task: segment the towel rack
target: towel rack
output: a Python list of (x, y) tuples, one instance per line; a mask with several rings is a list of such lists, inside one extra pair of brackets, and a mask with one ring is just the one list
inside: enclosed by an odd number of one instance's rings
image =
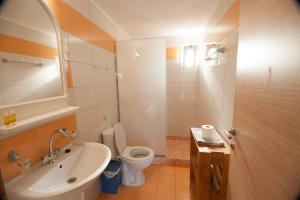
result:
[(5, 58), (2, 58), (1, 61), (3, 63), (14, 63), (27, 64), (31, 64), (35, 66), (41, 67), (45, 64), (41, 63), (36, 63), (23, 61), (9, 60)]
[(215, 60), (219, 58), (217, 57), (213, 58), (212, 56), (217, 53), (224, 53), (225, 51), (225, 47), (218, 47), (220, 48), (216, 48), (216, 50), (205, 58), (203, 59), (206, 61)]

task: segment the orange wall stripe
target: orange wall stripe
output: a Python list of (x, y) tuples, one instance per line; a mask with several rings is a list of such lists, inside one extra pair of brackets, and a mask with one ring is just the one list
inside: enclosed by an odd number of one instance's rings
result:
[(22, 39), (2, 34), (0, 34), (0, 51), (30, 56), (44, 58), (51, 59), (55, 59), (57, 55), (57, 51), (56, 48), (54, 48), (44, 45), (36, 43)]
[(172, 48), (167, 48), (166, 51), (166, 56), (167, 60), (177, 59), (180, 58), (180, 48), (178, 47), (174, 47)]
[(72, 8), (61, 0), (44, 0), (56, 16), (63, 30), (83, 39), (98, 46), (107, 50), (114, 53), (115, 51), (116, 42), (114, 38), (88, 19)]
[[(19, 155), (21, 159), (29, 158), (32, 159), (32, 163), (34, 164), (40, 161), (40, 158), (48, 154), (49, 153), (48, 144), (53, 130), (64, 127), (70, 130), (76, 130), (77, 128), (75, 115), (70, 115), (70, 116), (57, 120), (41, 126), (16, 135), (11, 137), (0, 140), (0, 164), (3, 177), (4, 181), (7, 181), (21, 173), (20, 172), (21, 168), (16, 163), (12, 163), (8, 162), (7, 156), (8, 152), (12, 149), (16, 150)], [(73, 140), (70, 138), (64, 138), (57, 136), (54, 142), (54, 148), (60, 148), (71, 142)]]
[(204, 40), (206, 42), (219, 42), (221, 41), (234, 30), (239, 26), (240, 5), (240, 0), (236, 0), (222, 18), (208, 35), (207, 34)]

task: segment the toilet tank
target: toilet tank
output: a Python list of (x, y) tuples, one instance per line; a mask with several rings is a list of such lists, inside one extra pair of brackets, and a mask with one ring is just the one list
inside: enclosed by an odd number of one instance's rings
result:
[(108, 127), (103, 131), (102, 135), (103, 137), (103, 144), (109, 147), (111, 151), (111, 155), (112, 159), (117, 158), (115, 157), (119, 154), (118, 153), (115, 142), (114, 131), (115, 133), (113, 125), (112, 125)]

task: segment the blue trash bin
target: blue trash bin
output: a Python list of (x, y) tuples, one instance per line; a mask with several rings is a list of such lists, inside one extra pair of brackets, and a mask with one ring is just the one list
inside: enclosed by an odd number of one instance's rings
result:
[(121, 183), (122, 179), (121, 162), (122, 161), (116, 160), (112, 160), (108, 165), (104, 171), (101, 175), (101, 191), (105, 193), (115, 194), (118, 192), (118, 188)]

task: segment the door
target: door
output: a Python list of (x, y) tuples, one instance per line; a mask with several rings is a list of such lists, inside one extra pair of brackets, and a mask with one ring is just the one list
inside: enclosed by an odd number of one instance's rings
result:
[(236, 147), (231, 156), (229, 179), (228, 199), (241, 200), (247, 199), (254, 200), (291, 200), (296, 198), (300, 191), (300, 89), (300, 8), (296, 1), (288, 0), (260, 0), (256, 1), (248, 0), (241, 0), (241, 14), (240, 18), (237, 75), (237, 82), (233, 125), (237, 133), (235, 137)]

